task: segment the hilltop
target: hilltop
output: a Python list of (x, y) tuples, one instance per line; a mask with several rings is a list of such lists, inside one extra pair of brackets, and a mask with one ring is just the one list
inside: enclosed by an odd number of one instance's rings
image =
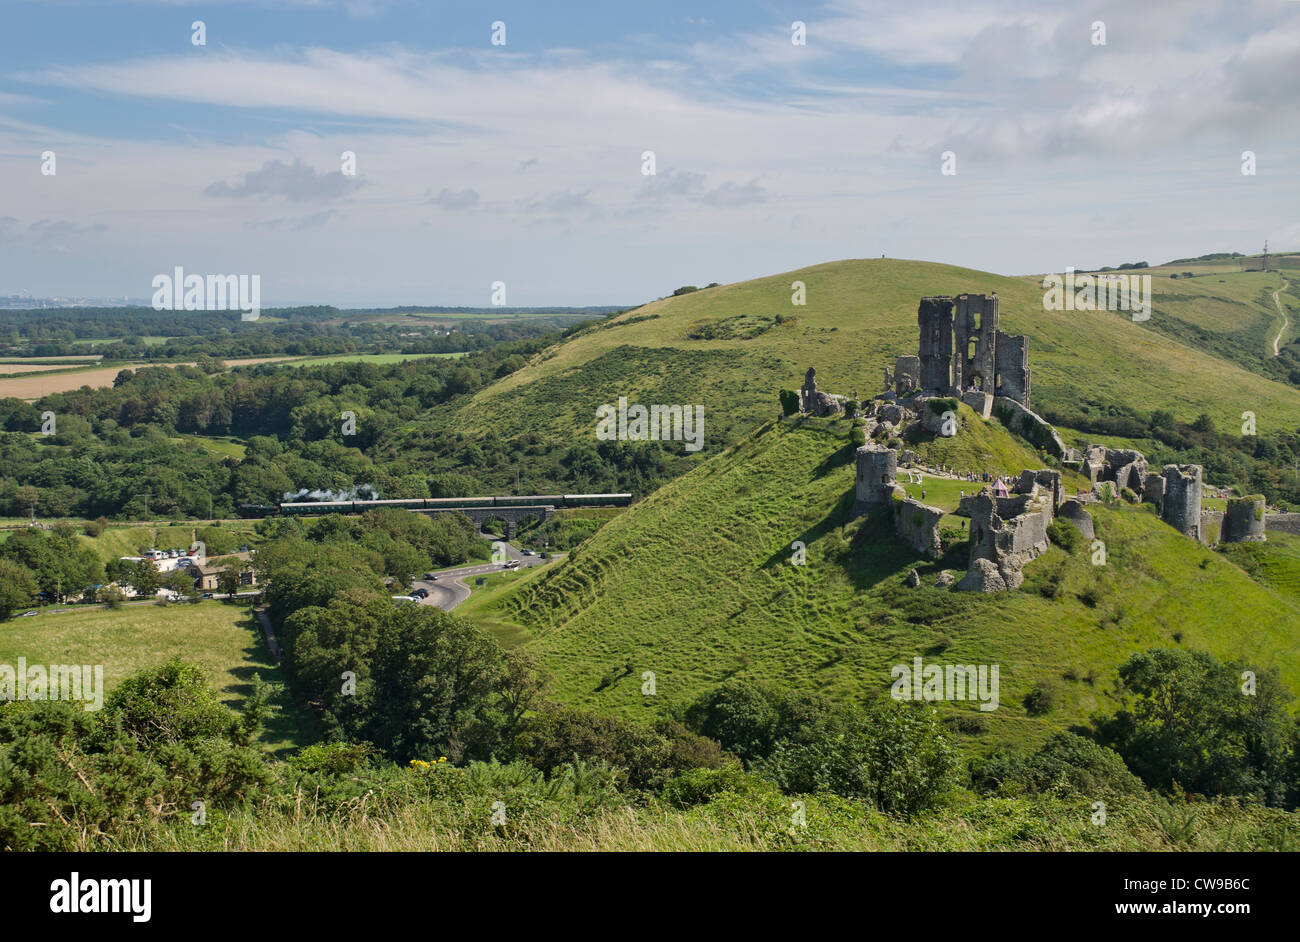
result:
[[(595, 408), (626, 395), (631, 402), (704, 404), (709, 450), (734, 442), (774, 414), (772, 390), (794, 387), (808, 366), (816, 366), (822, 387), (867, 398), (883, 386), (883, 368), (901, 354), (917, 350), (917, 299), (929, 295), (997, 292), (1004, 332), (1028, 336), (1035, 411), (1077, 412), (1081, 402), (1100, 412), (1109, 406), (1146, 412), (1164, 408), (1185, 421), (1204, 411), (1225, 429), (1240, 425), (1243, 410), (1257, 413), (1260, 435), (1300, 426), (1300, 390), (1267, 375), (1266, 349), (1283, 322), (1271, 294), (1283, 286), (1283, 273), (1216, 271), (1213, 278), (1173, 279), (1152, 269), (1153, 311), (1150, 321), (1134, 322), (1126, 312), (1044, 311), (1041, 277), (1009, 277), (931, 262), (873, 259), (840, 261), (663, 299), (573, 331), (564, 341), (533, 357), (525, 367), (453, 405), (439, 419), (470, 435), (485, 429), (504, 437), (528, 433), (567, 440), (595, 424)], [(805, 284), (806, 305), (792, 305), (792, 282)]]

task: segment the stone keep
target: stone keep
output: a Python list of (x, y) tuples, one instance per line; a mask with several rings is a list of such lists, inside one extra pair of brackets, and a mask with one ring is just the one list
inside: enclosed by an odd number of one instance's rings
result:
[(1161, 511), (1162, 518), (1180, 532), (1194, 539), (1203, 541), (1204, 537), (1201, 526), (1202, 466), (1188, 464), (1180, 465), (1170, 464), (1164, 466), (1162, 474), (1165, 485)]
[(982, 392), (1012, 400), (1028, 409), (1030, 405), (1030, 371), (1028, 365), (1027, 339), (1022, 335), (1011, 336), (999, 331), (998, 297), (995, 293), (989, 296), (965, 294), (956, 297), (940, 296), (922, 298), (918, 309), (920, 389), (932, 396), (961, 396), (970, 386), (978, 386)]
[(1262, 542), (1266, 540), (1265, 529), (1265, 499), (1261, 494), (1238, 498), (1229, 498), (1221, 529), (1220, 542)]

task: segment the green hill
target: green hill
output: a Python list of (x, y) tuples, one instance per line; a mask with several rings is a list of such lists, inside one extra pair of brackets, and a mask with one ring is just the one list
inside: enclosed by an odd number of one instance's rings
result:
[[(1019, 591), (983, 596), (954, 592), (932, 585), (941, 568), (965, 569), (964, 542), (938, 562), (924, 562), (895, 540), (888, 519), (847, 520), (854, 474), (845, 420), (772, 421), (612, 520), (561, 563), (516, 580), (508, 590), (471, 600), (462, 610), (525, 642), (552, 673), (559, 697), (627, 715), (661, 713), (730, 678), (763, 679), (848, 698), (889, 688), (891, 667), (919, 657), (949, 664), (1000, 664), (1001, 707), (975, 719), (974, 703), (941, 705), (971, 718), (961, 728), (983, 741), (1032, 742), (1113, 705), (1114, 669), (1135, 651), (1177, 644), (1279, 670), (1292, 689), (1300, 692), (1300, 606), (1297, 599), (1254, 581), (1237, 564), (1185, 538), (1158, 519), (1150, 505), (1096, 509), (1097, 536), (1108, 544), (1106, 565), (1094, 566), (1085, 547), (1072, 556), (1056, 546), (1026, 567), (1026, 583)], [(1055, 705), (1043, 715), (1030, 716), (1021, 699), (1039, 687)], [(792, 541), (806, 544), (807, 565), (791, 565)], [(979, 434), (1004, 438), (1007, 449), (1020, 447), (992, 423)], [(642, 696), (644, 671), (655, 673), (656, 696)], [(920, 588), (906, 588), (903, 577), (915, 567), (923, 578)], [(1024, 451), (1025, 466), (1038, 466), (1034, 456)]]
[[(1282, 285), (1282, 274), (1223, 271), (1188, 281), (1153, 276), (1154, 312), (1150, 321), (1134, 323), (1127, 313), (1044, 311), (1041, 278), (1014, 278), (928, 262), (874, 259), (840, 261), (657, 301), (586, 328), (537, 357), (528, 366), (483, 389), (438, 419), (470, 434), (488, 429), (501, 438), (527, 433), (567, 440), (594, 430), (596, 407), (626, 395), (631, 402), (704, 405), (708, 450), (731, 443), (777, 413), (777, 389), (797, 387), (807, 367), (816, 366), (821, 388), (868, 397), (883, 387), (883, 368), (899, 355), (917, 352), (917, 304), (922, 295), (998, 292), (1003, 331), (1028, 335), (1035, 409), (1073, 409), (1082, 401), (1148, 410), (1168, 409), (1184, 420), (1206, 411), (1223, 429), (1240, 425), (1243, 410), (1256, 412), (1261, 435), (1300, 425), (1300, 390), (1243, 367), (1255, 354), (1263, 364), (1265, 342), (1282, 324), (1270, 294)], [(793, 306), (791, 284), (805, 283), (807, 305)]]

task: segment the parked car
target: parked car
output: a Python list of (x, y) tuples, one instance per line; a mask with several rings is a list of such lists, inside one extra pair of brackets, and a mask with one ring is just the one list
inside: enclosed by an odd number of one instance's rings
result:
[(214, 593), (203, 593), (202, 596), (203, 599), (210, 599), (214, 598)]
[(436, 580), (438, 575), (434, 572), (426, 572), (424, 575), (424, 579), (429, 580)]
[(429, 597), (429, 590), (424, 588), (419, 588), (410, 593), (413, 596), (423, 599)]
[(40, 614), (35, 610), (31, 610), (21, 613), (20, 617), (34, 616)]
[(526, 556), (532, 556), (536, 555), (534, 551), (530, 549), (523, 549), (522, 554)]

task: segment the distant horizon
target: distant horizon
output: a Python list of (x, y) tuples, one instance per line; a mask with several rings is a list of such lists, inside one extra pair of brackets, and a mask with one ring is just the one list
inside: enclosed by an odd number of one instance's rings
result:
[[(576, 304), (515, 305), (511, 306), (400, 303), (390, 304), (357, 304), (344, 306), (324, 300), (276, 301), (262, 305), (263, 312), (304, 307), (335, 307), (342, 313), (372, 312), (379, 313), (402, 310), (459, 313), (505, 314), (530, 312), (605, 311), (626, 310), (668, 298), (668, 294), (628, 304), (593, 303), (580, 305)], [(0, 306), (0, 310), (76, 309), (80, 307), (112, 307), (153, 309), (149, 298), (133, 298), (117, 300), (110, 296), (56, 296), (30, 296), (32, 301), (49, 301), (65, 299), (71, 303), (29, 308), (13, 306)], [(1264, 252), (1242, 253), (1230, 249), (1155, 263), (1135, 258), (1136, 263), (1145, 262), (1152, 268), (1191, 262), (1209, 255), (1226, 255), (1244, 259), (1262, 258)], [(899, 261), (928, 263), (970, 268), (974, 266), (923, 259), (915, 259), (858, 257), (830, 259), (813, 265), (841, 263), (851, 261)], [(1014, 274), (978, 269), (988, 273), (1010, 278), (1034, 277), (1054, 273), (1049, 271)], [(1075, 271), (1083, 273), (1113, 269), (1132, 262), (1117, 262), (1092, 268), (1073, 267)], [(721, 286), (774, 276), (785, 272), (768, 272), (734, 282), (719, 283)], [(1300, 255), (1300, 250), (1270, 250), (1269, 256), (1287, 256)], [(28, 298), (22, 293), (0, 294), (0, 302)], [(177, 314), (202, 314), (204, 311), (176, 311)], [(695, 285), (701, 290), (706, 285)], [(1065, 271), (1063, 266), (1057, 273)]]

